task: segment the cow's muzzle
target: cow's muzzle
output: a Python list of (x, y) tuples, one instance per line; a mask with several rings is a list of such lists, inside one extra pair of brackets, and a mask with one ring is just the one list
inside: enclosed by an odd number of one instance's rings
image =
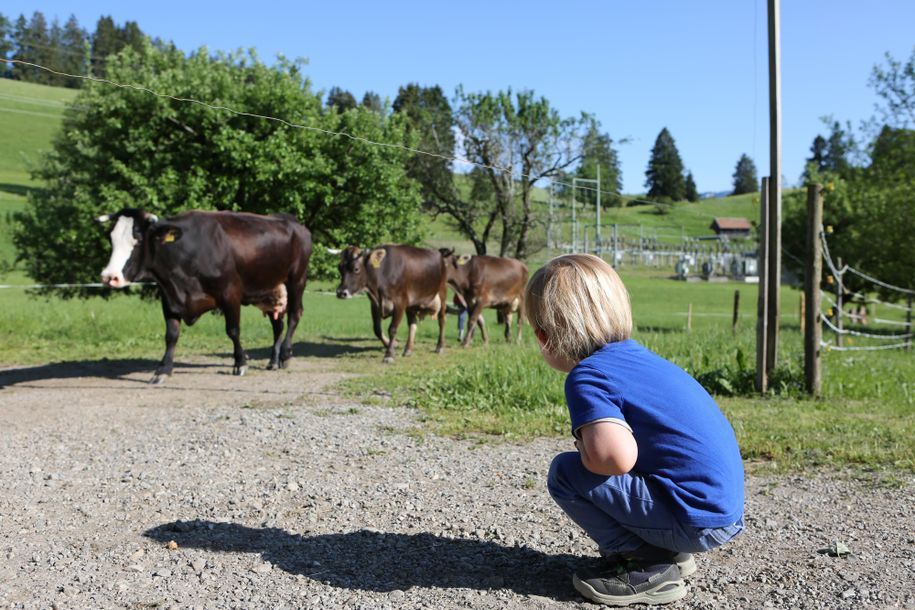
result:
[(128, 285), (130, 282), (126, 281), (124, 277), (120, 274), (101, 274), (101, 280), (104, 285), (111, 288), (122, 288)]
[(338, 288), (336, 292), (337, 298), (342, 299), (347, 299), (353, 296), (349, 290), (345, 288)]

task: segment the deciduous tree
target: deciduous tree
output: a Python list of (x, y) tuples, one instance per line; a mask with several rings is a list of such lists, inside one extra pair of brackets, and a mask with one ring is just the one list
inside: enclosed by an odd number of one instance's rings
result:
[(510, 89), (502, 92), (467, 93), (460, 87), (456, 94), (456, 122), (463, 138), (464, 147), (469, 159), (476, 163), (489, 178), (494, 194), (501, 227), (499, 255), (526, 258), (530, 252), (531, 229), (541, 221), (534, 212), (532, 198), (535, 182), (558, 175), (581, 160), (585, 132), (593, 119), (583, 112), (579, 117), (562, 118), (544, 97), (538, 97), (529, 89), (514, 94)]
[[(281, 123), (159, 97), (141, 91), (88, 82), (67, 110), (61, 131), (35, 175), (42, 187), (31, 194), (26, 210), (17, 216), (13, 240), (30, 276), (39, 282), (92, 281), (105, 262), (109, 248), (104, 232), (92, 218), (125, 207), (142, 207), (162, 217), (189, 209), (249, 211), (256, 213), (292, 212), (312, 230), (317, 244), (338, 247), (351, 243), (368, 246), (387, 241), (414, 243), (420, 238), (418, 187), (403, 171), (408, 155), (400, 146), (408, 144), (402, 118), (394, 116), (379, 122), (378, 115), (362, 108), (348, 113), (325, 112), (298, 64), (280, 60), (270, 68), (246, 53), (210, 55), (205, 48), (187, 55), (173, 47), (161, 51), (147, 42), (142, 54), (129, 47), (110, 57), (106, 67), (111, 80), (134, 83), (169, 95), (212, 101), (240, 111), (284, 118), (322, 130), (296, 129)], [(320, 246), (314, 257), (315, 271), (330, 271), (333, 264)], [(336, 136), (331, 132), (345, 132), (361, 139)], [(376, 147), (365, 140), (388, 144)]]

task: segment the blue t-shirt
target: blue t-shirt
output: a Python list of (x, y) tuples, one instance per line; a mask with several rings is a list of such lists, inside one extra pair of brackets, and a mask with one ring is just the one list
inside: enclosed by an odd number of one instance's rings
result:
[(638, 457), (631, 474), (643, 476), (653, 489), (670, 498), (672, 510), (688, 525), (703, 528), (721, 527), (735, 523), (743, 515), (744, 493), (744, 474), (742, 461), (733, 429), (715, 402), (699, 383), (683, 370), (631, 339), (608, 344), (580, 362), (568, 375), (565, 384), (566, 401), (570, 412), (573, 432), (576, 436), (583, 425), (602, 420), (618, 420), (630, 428), (638, 445)]

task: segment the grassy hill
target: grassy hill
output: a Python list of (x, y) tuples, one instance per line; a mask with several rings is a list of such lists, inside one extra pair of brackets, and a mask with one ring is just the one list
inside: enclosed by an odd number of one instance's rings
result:
[(25, 206), (27, 190), (34, 185), (29, 172), (36, 166), (42, 153), (50, 149), (53, 137), (60, 126), (65, 106), (77, 95), (74, 90), (20, 82), (7, 79), (0, 79), (0, 268), (12, 263), (15, 255), (10, 239), (9, 224), (11, 213)]

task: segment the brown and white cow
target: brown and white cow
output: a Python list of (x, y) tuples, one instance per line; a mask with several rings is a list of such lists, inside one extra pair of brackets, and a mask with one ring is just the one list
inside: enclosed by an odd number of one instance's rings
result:
[[(234, 375), (243, 375), (247, 368), (247, 357), (240, 343), (240, 305), (256, 305), (269, 319), (275, 336), (268, 369), (284, 368), (292, 355), (292, 338), (303, 311), (302, 300), (312, 248), (311, 232), (289, 215), (264, 216), (244, 213), (191, 211), (163, 220), (136, 208), (125, 208), (116, 213), (97, 218), (100, 223), (110, 223), (111, 257), (100, 278), (108, 287), (121, 288), (138, 279), (151, 276), (158, 284), (166, 326), (166, 351), (150, 383), (161, 383), (172, 373), (175, 349), (182, 321), (190, 326), (205, 312), (219, 308), (224, 315), (226, 332), (234, 346)], [(284, 313), (289, 318), (285, 339), (281, 341)]]
[(524, 289), (528, 276), (528, 268), (517, 259), (482, 255), (469, 255), (454, 256), (454, 250), (442, 248), (439, 253), (446, 265), (449, 283), (464, 299), (470, 312), (466, 334), (461, 345), (466, 346), (470, 344), (475, 326), (479, 326), (484, 343), (489, 341), (482, 314), (483, 308), (494, 308), (505, 318), (505, 339), (510, 340), (513, 313), (518, 313), (517, 341), (521, 342), (523, 323), (522, 310)]
[[(341, 281), (337, 291), (337, 298), (347, 299), (363, 291), (367, 292), (371, 306), (374, 333), (386, 348), (383, 362), (392, 363), (397, 330), (405, 313), (409, 326), (409, 332), (403, 356), (411, 355), (413, 349), (418, 319), (430, 315), (438, 316), (439, 336), (435, 351), (440, 354), (444, 347), (444, 335), (447, 288), (447, 278), (444, 261), (437, 251), (402, 245), (384, 245), (376, 248), (364, 250), (354, 246), (344, 249), (340, 254), (339, 270), (341, 275)], [(382, 332), (381, 319), (392, 317), (387, 336)]]

